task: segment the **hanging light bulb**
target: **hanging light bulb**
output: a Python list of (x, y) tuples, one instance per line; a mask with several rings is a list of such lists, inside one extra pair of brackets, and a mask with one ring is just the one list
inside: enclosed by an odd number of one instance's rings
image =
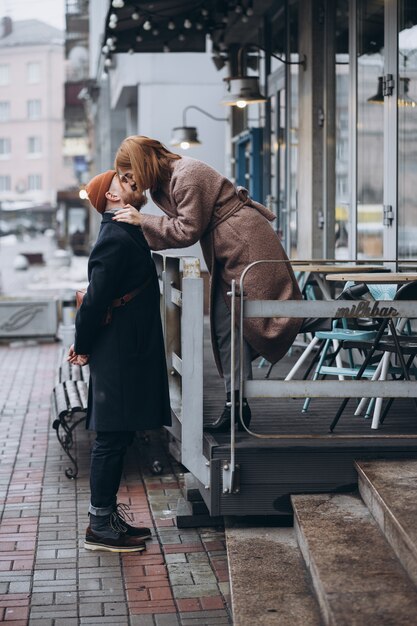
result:
[(113, 0), (112, 2), (112, 6), (115, 8), (123, 8), (125, 3), (124, 4), (124, 0)]
[(131, 48), (128, 50), (128, 54), (133, 55), (135, 51), (133, 50), (135, 49)]
[(110, 37), (106, 40), (106, 45), (110, 47), (113, 43), (113, 39), (114, 38)]
[(114, 29), (117, 28), (117, 22), (109, 22), (109, 27), (110, 29)]
[(140, 19), (140, 15), (138, 11), (135, 10), (132, 14), (132, 19), (136, 21)]
[(186, 20), (185, 18), (184, 24), (184, 28), (189, 29), (192, 27), (192, 22), (187, 18)]
[(181, 32), (178, 36), (178, 40), (182, 42), (185, 41), (185, 35), (182, 33)]
[(117, 22), (118, 18), (117, 15), (118, 14), (112, 13), (109, 18), (109, 21), (112, 22), (112, 21)]
[(150, 20), (146, 20), (143, 25), (143, 29), (147, 31), (150, 31), (152, 28), (152, 24)]
[(158, 36), (159, 34), (159, 30), (156, 28), (155, 27), (152, 31), (152, 33), (154, 36)]
[(170, 20), (167, 25), (169, 30), (175, 30), (176, 27), (174, 21), (172, 20)]
[(241, 5), (239, 4), (237, 4), (235, 8), (235, 13), (240, 14), (241, 14), (243, 10)]
[(163, 46), (163, 52), (165, 53), (169, 53), (170, 51), (170, 50), (169, 46), (165, 43)]
[(108, 68), (112, 66), (112, 61), (110, 57), (107, 57), (104, 62), (104, 66)]
[(199, 31), (203, 30), (203, 26), (200, 22), (196, 22), (195, 27), (197, 28), (195, 29)]
[(103, 54), (107, 54), (109, 51), (109, 47), (108, 45), (104, 45), (102, 48), (102, 52)]
[(140, 43), (141, 42), (143, 41), (143, 37), (141, 35), (137, 35), (136, 37), (136, 41)]
[(208, 12), (207, 8), (203, 7), (201, 11), (201, 14), (205, 17), (207, 17), (209, 14), (209, 10)]

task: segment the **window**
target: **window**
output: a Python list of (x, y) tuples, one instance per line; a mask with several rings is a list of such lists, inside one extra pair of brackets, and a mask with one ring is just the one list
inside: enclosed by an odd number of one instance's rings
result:
[(31, 155), (39, 155), (42, 151), (42, 144), (41, 137), (36, 136), (34, 137), (29, 137), (28, 140), (28, 154)]
[(4, 122), (9, 121), (10, 117), (10, 102), (6, 101), (0, 101), (0, 122)]
[(11, 189), (11, 180), (10, 176), (6, 175), (0, 175), (0, 192), (10, 191)]
[(34, 191), (41, 190), (42, 188), (42, 182), (41, 175), (37, 174), (33, 174), (28, 176), (28, 190), (30, 191)]
[(9, 84), (9, 65), (7, 64), (0, 64), (0, 85), (4, 86)]
[(10, 138), (0, 138), (0, 158), (9, 158), (11, 150), (11, 142)]
[(39, 119), (41, 116), (41, 100), (37, 99), (32, 99), (34, 100), (28, 100), (27, 103), (27, 113), (28, 119), (33, 120)]
[(40, 82), (40, 63), (36, 62), (29, 62), (27, 65), (27, 82), (30, 84), (35, 84)]

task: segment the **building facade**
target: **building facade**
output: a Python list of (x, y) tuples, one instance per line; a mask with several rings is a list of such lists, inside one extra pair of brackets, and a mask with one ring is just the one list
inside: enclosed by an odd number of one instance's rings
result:
[[(417, 128), (417, 5), (411, 0), (233, 0), (229, 2), (175, 2), (140, 3), (129, 0), (110, 0), (102, 14), (105, 24), (101, 45), (102, 59), (110, 77), (114, 67), (138, 64), (150, 53), (177, 58), (180, 52), (204, 52), (208, 39), (216, 67), (226, 67), (218, 75), (218, 85), (229, 87), (223, 98), (225, 114), (228, 118), (226, 138), (226, 169), (238, 184), (246, 184), (253, 196), (267, 204), (277, 213), (276, 227), (290, 256), (301, 258), (361, 258), (410, 259), (417, 254), (416, 204), (412, 185), (417, 173), (417, 156), (414, 139)], [(180, 62), (176, 60), (171, 79), (181, 82), (184, 73)], [(200, 53), (202, 72), (205, 55)], [(176, 107), (171, 97), (169, 109)]]
[(64, 160), (62, 147), (63, 135), (64, 81), (65, 74), (64, 59), (64, 34), (57, 29), (38, 20), (13, 21), (6, 16), (1, 23), (2, 29), (0, 39), (0, 199), (2, 210), (25, 208), (55, 207), (57, 190), (74, 184), (72, 164)]

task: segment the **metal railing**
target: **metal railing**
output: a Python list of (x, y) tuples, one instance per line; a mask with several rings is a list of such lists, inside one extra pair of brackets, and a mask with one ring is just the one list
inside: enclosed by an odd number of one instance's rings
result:
[[(247, 300), (244, 290), (245, 279), (250, 271), (256, 266), (263, 263), (274, 264), (290, 263), (290, 261), (267, 260), (255, 262), (246, 267), (241, 276), (238, 292), (236, 288), (237, 282), (233, 280), (229, 294), (231, 298), (231, 389), (235, 388), (235, 368), (236, 348), (243, 355), (243, 327), (245, 318), (254, 318), (288, 317), (297, 318), (361, 318), (365, 317), (392, 320), (398, 318), (417, 318), (417, 301), (394, 300), (386, 301), (376, 301), (371, 304), (362, 300), (308, 300), (285, 301), (277, 300)], [(240, 358), (239, 385), (239, 419), (243, 427), (251, 436), (263, 439), (321, 439), (325, 437), (334, 438), (334, 434), (294, 434), (256, 433), (245, 426), (243, 419), (243, 397), (250, 398), (335, 398), (416, 398), (416, 381), (398, 380), (383, 381), (373, 380), (265, 380), (244, 380), (243, 371), (243, 360)], [(235, 431), (236, 401), (232, 393), (231, 405), (230, 460), (223, 469), (223, 493), (238, 493), (237, 467), (235, 456)], [(376, 435), (370, 434), (338, 434), (337, 438), (350, 439), (372, 439)], [(236, 325), (237, 309), (237, 300), (240, 308), (238, 330)], [(239, 342), (235, 341), (238, 333)], [(402, 434), (395, 437), (402, 438)]]
[[(204, 289), (199, 267), (199, 260), (192, 257), (181, 257), (154, 253), (161, 291), (161, 310), (170, 387), (171, 406), (174, 418), (172, 427), (167, 428), (176, 440), (181, 442), (181, 461), (187, 468), (206, 488), (210, 489), (210, 461), (203, 454), (203, 335), (204, 313), (203, 309)], [(243, 351), (243, 323), (246, 318), (290, 317), (299, 318), (354, 318), (373, 317), (381, 319), (417, 318), (417, 301), (394, 300), (369, 302), (362, 300), (328, 300), (290, 301), (248, 300), (244, 295), (245, 278), (252, 268), (261, 263), (289, 263), (289, 261), (258, 261), (248, 266), (242, 274), (238, 290), (236, 281), (232, 281), (230, 295), (231, 301), (231, 385), (235, 388), (235, 361), (237, 350)], [(243, 380), (243, 363), (241, 359), (239, 377), (240, 401), (240, 421), (251, 437), (285, 440), (334, 438), (345, 439), (373, 439), (375, 434), (294, 434), (256, 433), (245, 426), (242, 417), (242, 398), (309, 398), (363, 398), (388, 397), (409, 398), (416, 396), (415, 383), (399, 380), (382, 381), (374, 380)], [(235, 395), (231, 395), (230, 459), (223, 464), (223, 494), (239, 493), (238, 467), (236, 463), (235, 419), (236, 409)], [(400, 439), (411, 435), (395, 435)], [(241, 309), (237, 313), (237, 301)]]

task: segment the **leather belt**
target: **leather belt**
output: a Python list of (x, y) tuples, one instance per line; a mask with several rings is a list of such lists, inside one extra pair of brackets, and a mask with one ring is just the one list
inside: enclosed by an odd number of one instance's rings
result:
[(143, 284), (119, 298), (113, 300), (107, 309), (106, 313), (102, 322), (103, 327), (111, 323), (112, 317), (112, 312), (114, 308), (120, 307), (125, 305), (133, 299), (149, 285), (153, 277), (152, 274)]
[(142, 285), (138, 287), (119, 298), (113, 300), (111, 303), (109, 308), (116, 308), (122, 306), (126, 304), (134, 298), (149, 285), (153, 277), (152, 274)]

